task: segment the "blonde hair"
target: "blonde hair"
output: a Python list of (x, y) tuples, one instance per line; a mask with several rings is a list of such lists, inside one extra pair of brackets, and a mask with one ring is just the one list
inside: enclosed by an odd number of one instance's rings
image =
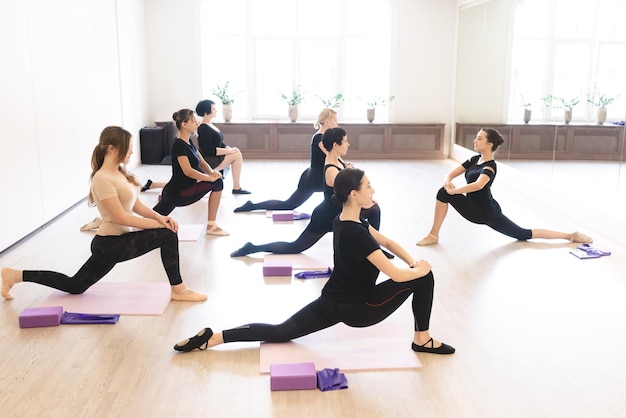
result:
[(317, 120), (314, 124), (314, 128), (317, 129), (321, 129), (319, 128), (334, 115), (338, 115), (336, 111), (330, 108), (324, 108), (320, 113)]
[[(135, 176), (127, 171), (123, 163), (130, 149), (130, 140), (132, 136), (129, 132), (122, 128), (117, 126), (110, 126), (103, 129), (98, 143), (93, 151), (91, 161), (92, 172), (90, 176), (90, 182), (98, 170), (102, 167), (109, 144), (117, 149), (118, 153), (117, 157), (118, 169), (128, 180), (132, 184), (139, 186), (139, 182)], [(88, 196), (88, 204), (92, 207), (95, 203), (91, 189)]]

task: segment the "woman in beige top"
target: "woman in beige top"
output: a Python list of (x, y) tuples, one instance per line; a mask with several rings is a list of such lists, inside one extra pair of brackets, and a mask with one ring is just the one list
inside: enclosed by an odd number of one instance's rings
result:
[[(132, 151), (132, 138), (129, 132), (120, 127), (110, 126), (102, 131), (99, 142), (92, 154), (92, 163), (91, 185), (88, 201), (90, 205), (95, 205), (100, 212), (102, 223), (91, 245), (92, 255), (72, 278), (62, 273), (50, 271), (20, 270), (5, 268), (1, 271), (2, 279), (1, 295), (6, 299), (12, 299), (10, 292), (12, 286), (19, 282), (33, 282), (74, 294), (81, 294), (102, 278), (119, 262), (135, 258), (159, 248), (163, 265), (171, 285), (171, 300), (188, 301), (199, 301), (206, 300), (207, 296), (186, 287), (180, 275), (177, 229), (179, 225), (170, 217), (161, 215), (143, 204), (138, 197), (140, 185), (135, 176), (125, 170)], [(130, 228), (141, 229), (135, 231)]]

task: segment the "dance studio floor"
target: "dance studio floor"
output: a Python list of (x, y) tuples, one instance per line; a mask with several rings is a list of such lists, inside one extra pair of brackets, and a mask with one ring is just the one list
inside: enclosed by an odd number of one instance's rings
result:
[[(599, 186), (577, 193), (576, 182), (586, 180), (578, 170), (549, 182), (530, 174), (530, 166), (515, 163), (511, 169), (501, 164), (493, 192), (506, 214), (521, 226), (583, 232), (592, 236), (598, 249), (612, 252), (611, 256), (582, 261), (568, 253), (577, 245), (563, 241), (516, 242), (483, 226), (469, 224), (451, 209), (436, 247), (416, 247), (414, 243), (429, 231), (435, 194), (446, 173), (458, 163), (452, 160), (430, 161), (354, 161), (355, 165), (365, 170), (373, 185), (382, 211), (381, 231), (402, 244), (416, 257), (431, 261), (436, 282), (430, 333), (458, 349), (454, 356), (417, 355), (422, 368), (388, 370), (346, 371), (349, 388), (341, 391), (299, 391), (271, 392), (268, 375), (259, 373), (259, 343), (236, 343), (205, 351), (178, 355), (171, 346), (208, 325), (216, 331), (250, 322), (279, 322), (317, 296), (325, 280), (269, 279), (262, 276), (263, 253), (235, 259), (228, 255), (247, 241), (256, 243), (295, 239), (308, 221), (275, 223), (262, 212), (235, 214), (233, 209), (246, 201), (289, 197), (307, 161), (245, 161), (242, 186), (254, 192), (249, 196), (232, 196), (232, 178), (227, 178), (217, 222), (232, 234), (226, 238), (201, 235), (197, 241), (180, 242), (182, 274), (187, 285), (210, 295), (205, 303), (170, 302), (162, 315), (124, 315), (116, 325), (82, 325), (20, 330), (17, 318), (23, 309), (40, 304), (53, 290), (32, 284), (14, 286), (14, 300), (1, 302), (0, 355), (0, 416), (183, 417), (618, 417), (626, 411), (626, 334), (621, 330), (626, 321), (625, 235), (616, 192), (604, 191), (616, 203), (603, 208)], [(21, 243), (0, 254), (0, 267), (59, 270), (72, 275), (88, 257), (92, 234), (78, 229), (98, 213), (83, 202)], [(141, 258), (120, 264), (103, 280), (109, 282), (167, 282), (157, 250)], [(412, 324), (409, 302), (388, 319), (389, 327), (410, 351)], [(171, 214), (182, 224), (205, 223), (207, 198), (191, 206), (177, 209)], [(135, 171), (142, 180), (168, 180), (171, 168), (164, 166), (139, 166)], [(330, 234), (304, 254), (317, 259), (327, 259), (333, 250)], [(310, 213), (323, 196), (318, 193), (298, 210)], [(156, 203), (158, 190), (140, 194), (150, 207)], [(535, 167), (534, 172), (549, 172), (550, 167)], [(371, 334), (371, 338), (384, 338), (385, 334)]]

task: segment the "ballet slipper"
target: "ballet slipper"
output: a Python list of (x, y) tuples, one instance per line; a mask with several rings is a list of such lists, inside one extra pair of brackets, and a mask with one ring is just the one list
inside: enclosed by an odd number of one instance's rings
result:
[(2, 297), (8, 300), (12, 300), (13, 296), (9, 293), (11, 289), (15, 283), (23, 281), (17, 277), (20, 273), (19, 271), (14, 269), (8, 268), (4, 268), (1, 272), (2, 280), (2, 284), (1, 293)]
[(188, 338), (176, 344), (173, 348), (177, 351), (188, 352), (194, 350), (194, 349), (205, 350), (208, 348), (208, 344), (210, 339), (213, 335), (213, 331), (209, 328), (204, 328), (198, 332), (195, 336)]
[(198, 292), (188, 288), (185, 289), (185, 290), (179, 293), (171, 292), (171, 300), (177, 301), (198, 302), (203, 301), (207, 299), (207, 295)]
[(221, 228), (215, 224), (209, 224), (208, 226), (207, 224), (206, 235), (222, 236), (226, 236), (231, 235), (227, 231)]
[(438, 243), (438, 237), (435, 236), (431, 234), (428, 234), (428, 235), (416, 243), (417, 246), (424, 246), (433, 245)]
[(102, 219), (100, 217), (96, 217), (90, 222), (80, 227), (80, 231), (87, 231), (99, 228), (99, 227), (102, 223)]
[(572, 242), (579, 243), (593, 243), (593, 239), (590, 237), (580, 232), (577, 231), (573, 233)]
[(253, 248), (253, 244), (250, 242), (248, 242), (244, 244), (244, 246), (230, 254), (231, 257), (240, 257), (245, 256), (253, 252), (255, 252)]

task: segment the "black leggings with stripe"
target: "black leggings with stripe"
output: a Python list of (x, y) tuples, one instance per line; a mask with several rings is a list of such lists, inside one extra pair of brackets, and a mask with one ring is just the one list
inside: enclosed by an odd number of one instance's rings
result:
[(36, 283), (73, 294), (81, 294), (101, 279), (119, 262), (131, 260), (160, 247), (162, 262), (171, 285), (176, 285), (182, 283), (179, 266), (178, 235), (167, 228), (159, 228), (126, 233), (118, 236), (95, 236), (91, 244), (92, 255), (73, 277), (61, 273), (50, 271), (23, 270), (23, 281)]
[(451, 195), (442, 187), (437, 194), (437, 200), (442, 202), (451, 204), (459, 214), (469, 221), (473, 223), (486, 225), (498, 232), (513, 238), (524, 241), (532, 238), (532, 230), (523, 228), (513, 222), (502, 213), (499, 205), (495, 202), (494, 212), (490, 213), (487, 212), (473, 200), (465, 195), (461, 194)]
[(277, 325), (254, 323), (223, 331), (224, 342), (253, 341), (284, 342), (316, 332), (342, 322), (351, 327), (366, 327), (379, 323), (392, 314), (412, 295), (412, 309), (414, 317), (414, 331), (428, 331), (433, 300), (434, 288), (434, 278), (431, 271), (426, 276), (406, 282), (398, 283), (391, 280), (387, 280), (376, 285), (370, 300), (366, 303), (345, 303), (333, 301), (328, 297), (322, 296), (304, 307), (284, 322)]
[(217, 192), (223, 190), (223, 183), (222, 179), (219, 179), (214, 182), (200, 181), (189, 187), (180, 191), (170, 188), (166, 185), (163, 190), (161, 200), (154, 206), (153, 210), (160, 214), (165, 216), (168, 215), (177, 207), (187, 206), (198, 201), (210, 192)]

